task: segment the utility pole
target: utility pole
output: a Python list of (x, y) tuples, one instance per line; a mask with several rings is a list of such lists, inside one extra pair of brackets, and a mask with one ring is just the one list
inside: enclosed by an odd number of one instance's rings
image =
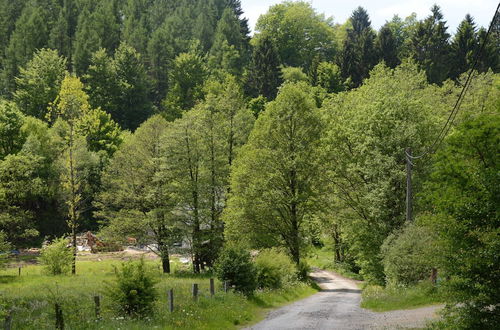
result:
[(411, 179), (412, 173), (412, 165), (410, 157), (411, 153), (410, 147), (405, 150), (406, 166), (407, 183), (406, 186), (406, 221), (411, 223), (412, 219), (412, 183)]

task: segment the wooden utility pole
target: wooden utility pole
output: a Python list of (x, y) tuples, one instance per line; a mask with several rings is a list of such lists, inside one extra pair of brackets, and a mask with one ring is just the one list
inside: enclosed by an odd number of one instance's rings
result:
[(412, 222), (412, 182), (411, 178), (412, 174), (412, 165), (410, 157), (411, 153), (409, 152), (411, 152), (410, 148), (405, 149), (406, 169), (406, 174), (407, 178), (406, 187), (406, 221), (410, 222), (411, 220)]

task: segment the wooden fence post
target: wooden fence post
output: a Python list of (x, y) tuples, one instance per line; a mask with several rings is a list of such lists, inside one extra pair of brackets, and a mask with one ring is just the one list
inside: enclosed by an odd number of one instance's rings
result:
[(12, 310), (9, 310), (7, 314), (5, 319), (4, 326), (5, 330), (11, 330), (12, 320)]
[(21, 267), (18, 267), (18, 276), (21, 276)]
[(215, 292), (215, 290), (214, 279), (212, 278), (210, 278), (210, 292), (211, 296), (214, 296)]
[(224, 292), (227, 293), (228, 289), (228, 282), (226, 281), (224, 281)]
[(192, 285), (192, 293), (194, 300), (197, 300), (198, 294), (198, 283), (197, 285), (196, 283)]
[(168, 292), (168, 299), (169, 307), (169, 311), (172, 312), (174, 311), (174, 302), (173, 289), (170, 289)]
[(100, 320), (101, 316), (100, 317), (101, 312), (100, 307), (100, 297), (101, 296), (98, 295), (94, 296), (95, 309), (95, 313), (96, 319)]
[(55, 328), (61, 330), (65, 329), (64, 328), (64, 322), (62, 309), (58, 303), (56, 303), (55, 306), (55, 311), (56, 321)]

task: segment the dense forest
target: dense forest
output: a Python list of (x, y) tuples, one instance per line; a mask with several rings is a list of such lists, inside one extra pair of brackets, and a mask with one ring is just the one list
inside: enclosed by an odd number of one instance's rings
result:
[[(251, 248), (283, 246), (298, 266), (310, 246), (323, 244), (323, 236), (330, 237), (335, 259), (374, 283), (413, 283), (437, 269), (450, 279), (455, 306), (472, 316), (469, 326), (492, 325), (499, 321), (497, 312), (499, 273), (499, 199), (500, 19), (494, 20), (490, 34), (467, 14), (454, 33), (448, 29), (441, 9), (434, 5), (426, 18), (393, 16), (376, 32), (365, 9), (357, 7), (346, 22), (337, 22), (315, 11), (308, 2), (285, 2), (273, 6), (259, 18), (253, 36), (238, 0), (0, 0), (0, 238), (14, 248), (38, 246), (46, 239), (92, 230), (107, 242), (122, 242), (130, 236), (145, 244), (157, 244), (164, 272), (169, 272), (169, 250), (174, 242), (189, 240), (195, 273), (211, 266), (224, 245), (237, 242)], [(452, 129), (433, 154), (414, 160), (414, 220), (405, 222), (406, 147), (418, 156), (433, 144), (460, 94), (468, 71), (475, 64), (475, 72)]]

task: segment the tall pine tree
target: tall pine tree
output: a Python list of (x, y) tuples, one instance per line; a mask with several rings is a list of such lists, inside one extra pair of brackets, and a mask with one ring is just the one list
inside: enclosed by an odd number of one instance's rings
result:
[(339, 62), (342, 74), (345, 79), (350, 79), (354, 87), (359, 86), (364, 79), (368, 77), (370, 71), (376, 63), (375, 38), (375, 34), (371, 26), (368, 14), (364, 8), (358, 7), (352, 14), (350, 18), (352, 28), (348, 29), (346, 38), (343, 47)]
[(258, 40), (256, 45), (253, 51), (252, 58), (248, 74), (247, 86), (251, 95), (255, 97), (262, 95), (269, 100), (273, 100), (276, 96), (278, 87), (281, 85), (282, 81), (279, 55), (270, 37), (264, 36)]
[(432, 14), (424, 20), (418, 23), (415, 32), (412, 37), (411, 44), (411, 52), (413, 57), (417, 62), (421, 68), (425, 70), (429, 82), (439, 84), (448, 78), (451, 69), (450, 62), (450, 49), (449, 40), (450, 36), (447, 31), (447, 27), (440, 9), (436, 4), (431, 9)]

